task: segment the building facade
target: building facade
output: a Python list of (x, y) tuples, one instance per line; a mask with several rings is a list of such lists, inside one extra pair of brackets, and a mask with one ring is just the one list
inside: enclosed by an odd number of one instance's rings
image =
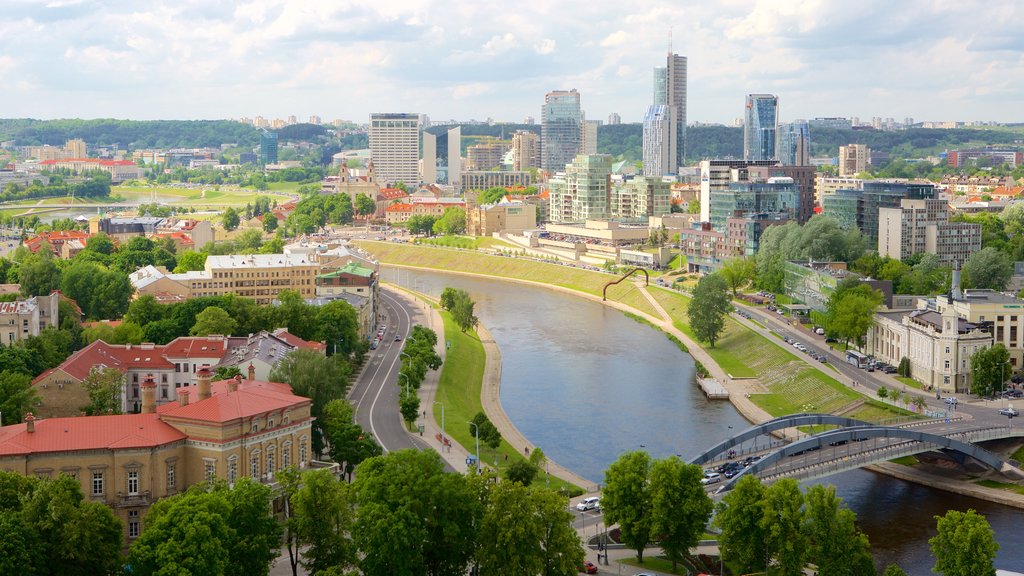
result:
[(678, 170), (675, 137), (676, 127), (675, 108), (663, 104), (649, 106), (643, 120), (643, 176), (660, 177), (667, 174), (675, 174)]
[(754, 161), (777, 160), (778, 97), (770, 94), (750, 94), (746, 96), (744, 123), (744, 159)]
[(532, 171), (466, 171), (461, 174), (462, 191), (479, 190), (485, 190), (495, 187), (524, 187), (532, 185), (534, 181)]
[(582, 115), (579, 92), (575, 89), (568, 91), (554, 91), (546, 94), (541, 114), (541, 167), (548, 172), (557, 172), (565, 169), (581, 151), (582, 129)]
[(750, 214), (779, 214), (778, 218), (795, 221), (798, 207), (799, 190), (791, 178), (770, 178), (767, 183), (738, 182), (730, 184), (728, 189), (712, 191), (710, 199), (710, 222), (713, 228), (720, 231), (725, 231), (728, 218)]
[(850, 144), (848, 145), (839, 147), (838, 168), (840, 177), (854, 177), (858, 174), (865, 171), (869, 165), (870, 153), (870, 149), (864, 144)]
[(553, 222), (583, 222), (587, 220), (607, 220), (610, 215), (610, 195), (611, 185), (610, 180), (612, 159), (610, 155), (599, 154), (597, 155), (579, 155), (569, 165), (565, 166), (565, 172), (557, 175), (549, 180), (550, 202), (549, 218)]
[(15, 342), (39, 335), (41, 331), (47, 328), (56, 328), (60, 326), (59, 310), (60, 292), (54, 291), (46, 296), (36, 296), (26, 299), (7, 302), (0, 302), (0, 345), (9, 346)]
[(949, 222), (948, 203), (944, 200), (918, 200), (902, 199), (898, 208), (879, 208), (878, 254), (901, 260), (920, 253), (936, 254), (943, 265), (951, 265), (965, 262), (970, 255), (981, 249), (982, 225), (962, 222)]
[(778, 142), (778, 158), (781, 164), (787, 166), (810, 166), (810, 130), (806, 121), (797, 121), (790, 123), (782, 124), (779, 129)]
[(512, 170), (518, 172), (524, 172), (534, 168), (540, 168), (540, 138), (536, 133), (523, 130), (519, 130), (514, 133), (512, 139), (513, 163)]
[(671, 185), (658, 177), (637, 176), (613, 185), (611, 196), (611, 217), (629, 220), (646, 220), (650, 217), (671, 214)]
[(261, 165), (274, 164), (278, 163), (278, 133), (265, 130), (261, 130), (259, 141), (259, 161)]
[(755, 166), (774, 166), (778, 164), (773, 160), (752, 161), (738, 160), (703, 160), (699, 163), (700, 185), (700, 220), (706, 222), (710, 220), (710, 200), (712, 191), (727, 189), (731, 183), (749, 181), (749, 168)]
[(879, 237), (880, 208), (898, 208), (903, 199), (936, 199), (936, 190), (934, 185), (928, 182), (889, 180), (863, 181), (860, 189), (841, 189), (830, 195), (822, 198), (822, 213), (836, 220), (843, 229), (858, 229), (864, 234), (869, 245), (877, 245)]
[(372, 113), (370, 117), (369, 136), (370, 156), (375, 168), (378, 180), (386, 186), (392, 186), (401, 181), (409, 186), (419, 184), (420, 142), (420, 115), (409, 113)]

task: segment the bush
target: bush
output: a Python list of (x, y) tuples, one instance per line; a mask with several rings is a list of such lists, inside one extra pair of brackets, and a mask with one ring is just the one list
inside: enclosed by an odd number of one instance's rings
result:
[(911, 377), (911, 368), (909, 358), (903, 357), (900, 361), (897, 371), (898, 375), (902, 377)]

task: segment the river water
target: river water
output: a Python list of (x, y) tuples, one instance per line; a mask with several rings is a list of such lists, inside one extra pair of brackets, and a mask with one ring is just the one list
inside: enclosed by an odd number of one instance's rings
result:
[[(656, 458), (677, 454), (685, 459), (751, 425), (726, 401), (708, 401), (695, 383), (693, 361), (659, 331), (639, 323), (606, 306), (552, 290), (489, 279), (384, 268), (382, 279), (438, 296), (446, 285), (467, 290), (477, 304), (476, 314), (493, 335), (503, 355), (501, 402), (510, 419), (531, 442), (560, 464), (596, 482), (602, 482), (605, 468), (624, 451), (643, 448)], [(866, 471), (854, 471), (820, 480), (835, 486), (868, 535), (880, 567), (897, 561), (910, 576), (930, 576), (932, 563), (927, 541), (934, 533), (934, 516), (951, 509), (973, 508), (987, 517), (1001, 546), (996, 566), (1024, 572), (1024, 511), (943, 492)]]

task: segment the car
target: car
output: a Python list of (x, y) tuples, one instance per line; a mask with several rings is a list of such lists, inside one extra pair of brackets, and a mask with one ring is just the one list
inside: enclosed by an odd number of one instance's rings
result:
[(1002, 395), (1008, 398), (1019, 398), (1024, 395), (1024, 391), (1016, 389), (1012, 389), (1010, 390), (1006, 390)]
[(402, 339), (403, 338), (399, 335), (397, 335), (394, 337), (394, 341), (397, 342), (401, 341)]
[(1015, 417), (1019, 416), (1019, 411), (1011, 407), (1006, 407), (1008, 408), (1003, 408), (998, 411), (1000, 415), (1011, 417)]
[(866, 369), (867, 372), (875, 372), (875, 367), (869, 365)]
[(576, 510), (581, 511), (585, 511), (600, 508), (599, 497), (588, 497), (580, 501), (576, 506)]
[(825, 330), (823, 328), (819, 327), (814, 329), (815, 334), (819, 335), (823, 335), (825, 334)]
[(844, 439), (845, 440), (839, 440), (832, 442), (829, 443), (830, 446), (839, 446), (846, 445), (849, 441)]
[(598, 567), (591, 562), (587, 561), (581, 565), (579, 572), (587, 574), (598, 574)]
[(371, 351), (372, 350), (374, 350), (378, 347), (378, 343), (377, 341), (373, 341), (370, 346)]
[(708, 477), (706, 476), (699, 481), (703, 485), (708, 485), (716, 483), (721, 482), (721, 475), (716, 473), (714, 477)]

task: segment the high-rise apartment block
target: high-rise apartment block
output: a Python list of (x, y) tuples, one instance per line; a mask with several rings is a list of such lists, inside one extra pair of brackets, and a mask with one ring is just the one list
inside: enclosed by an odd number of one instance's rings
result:
[(777, 159), (778, 97), (770, 94), (751, 94), (746, 97), (744, 124), (744, 159), (754, 161), (773, 160)]
[(788, 166), (805, 166), (810, 164), (810, 132), (808, 123), (802, 120), (781, 125), (778, 136), (778, 158), (781, 164)]
[(879, 208), (878, 254), (900, 260), (919, 253), (928, 253), (937, 255), (941, 263), (948, 265), (965, 262), (970, 255), (981, 249), (981, 224), (958, 222), (949, 222), (948, 202), (944, 200), (932, 199), (913, 200), (902, 199), (898, 208)]
[(662, 216), (671, 212), (671, 185), (658, 177), (649, 177), (637, 176), (613, 186), (611, 197), (611, 214), (613, 218), (646, 220), (649, 216)]
[(526, 171), (532, 168), (538, 168), (540, 165), (540, 139), (537, 134), (529, 131), (520, 130), (514, 133), (512, 139), (512, 147), (513, 171)]
[[(644, 153), (645, 175), (677, 174), (679, 167), (684, 165), (686, 142), (687, 108), (687, 58), (669, 53), (667, 56), (666, 67), (656, 67), (653, 74), (653, 104), (648, 110), (644, 119)], [(651, 172), (645, 168), (649, 161), (656, 166)]]
[(675, 162), (677, 157), (676, 150), (676, 141), (674, 137), (676, 122), (676, 108), (661, 104), (649, 106), (643, 120), (643, 172), (644, 176), (659, 177), (668, 174), (675, 174), (678, 168)]
[(564, 173), (557, 174), (549, 180), (550, 208), (550, 219), (555, 222), (583, 222), (587, 220), (601, 220), (608, 219), (610, 215), (609, 205), (610, 179), (612, 163), (612, 157), (605, 154), (579, 155), (564, 167)]
[(545, 95), (545, 103), (542, 107), (542, 142), (541, 151), (542, 157), (541, 168), (551, 172), (557, 172), (565, 169), (580, 152), (583, 134), (581, 105), (579, 92), (575, 89), (568, 91), (553, 91)]
[(869, 163), (870, 155), (870, 149), (864, 144), (850, 144), (848, 145), (839, 147), (838, 167), (840, 177), (854, 177), (858, 174), (865, 171)]
[(608, 117), (608, 122), (607, 120), (608, 125), (617, 125), (621, 124), (621, 116), (617, 113), (610, 113)]
[(389, 187), (399, 182), (414, 186), (419, 183), (420, 137), (420, 115), (409, 113), (372, 113), (370, 117), (369, 136), (370, 158), (374, 165), (378, 180)]
[(582, 126), (581, 154), (597, 154), (598, 145), (598, 129), (600, 125), (600, 121), (583, 120)]

